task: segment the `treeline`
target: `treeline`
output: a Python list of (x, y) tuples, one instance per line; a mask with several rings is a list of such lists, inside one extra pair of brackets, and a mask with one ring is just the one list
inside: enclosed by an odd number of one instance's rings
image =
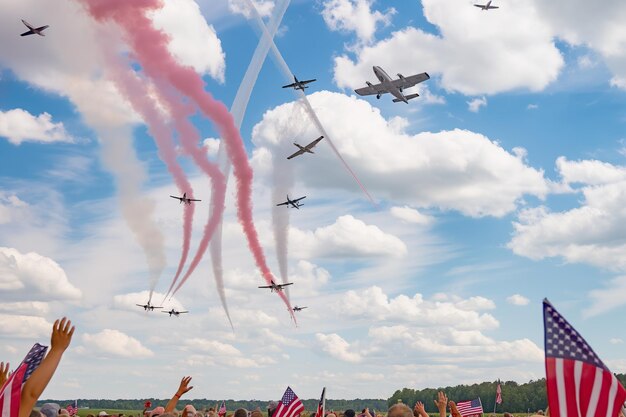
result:
[[(457, 401), (469, 400), (480, 397), (485, 413), (493, 413), (496, 394), (497, 381), (470, 385), (459, 385), (451, 387), (431, 388), (416, 390), (406, 388), (396, 391), (388, 400), (388, 407), (400, 401), (412, 406), (418, 401), (422, 401), (429, 413), (436, 413), (437, 410), (433, 401), (437, 396), (437, 391), (444, 391), (450, 400)], [(498, 413), (504, 412), (519, 413), (535, 412), (539, 410), (546, 410), (547, 404), (545, 378), (520, 384), (514, 381), (501, 381), (502, 398), (503, 402), (496, 409)], [(626, 386), (626, 374), (615, 374), (622, 384)]]
[[(88, 407), (97, 412), (101, 410), (142, 410), (145, 402), (150, 400), (152, 404), (151, 408), (159, 406), (165, 406), (170, 399), (160, 399), (149, 398), (145, 399), (119, 399), (115, 400), (95, 399), (77, 399), (78, 407)], [(341, 399), (335, 400), (331, 399), (327, 399), (326, 404), (326, 409), (331, 410), (340, 410), (353, 409), (359, 411), (366, 407), (372, 408), (376, 410), (386, 410), (388, 401), (384, 399), (363, 399), (345, 400)], [(268, 401), (254, 400), (234, 400), (230, 399), (225, 401), (226, 407), (229, 413), (239, 408), (244, 408), (248, 410), (253, 410), (259, 407), (262, 411), (267, 409)], [(198, 409), (207, 409), (210, 407), (220, 407), (222, 400), (194, 399), (192, 400), (186, 400), (182, 403), (192, 403)], [(315, 412), (320, 398), (312, 399), (302, 400), (306, 410)], [(73, 404), (74, 399), (68, 400), (40, 400), (37, 404), (38, 407), (47, 402), (53, 402), (65, 406), (69, 404)]]

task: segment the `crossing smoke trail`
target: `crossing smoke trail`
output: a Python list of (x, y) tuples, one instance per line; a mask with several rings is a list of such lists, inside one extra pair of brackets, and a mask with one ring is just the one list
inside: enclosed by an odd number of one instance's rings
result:
[[(268, 24), (268, 28), (271, 38), (261, 37), (237, 92), (230, 111), (236, 127), (240, 129), (251, 94), (261, 69), (269, 51), (274, 36), (290, 3), (290, 0), (281, 0), (275, 6)], [(222, 246), (222, 222), (220, 222), (210, 243), (210, 252), (214, 277), (222, 305), (228, 316), (228, 312), (224, 290), (223, 277)], [(222, 141), (220, 141), (218, 153), (218, 162), (227, 182), (230, 170), (230, 162), (228, 158)], [(283, 283), (287, 282), (287, 275), (283, 271), (283, 267), (279, 259), (279, 269)], [(287, 290), (287, 298), (289, 293)]]
[[(82, 0), (87, 6), (92, 17), (97, 20), (113, 20), (122, 28), (136, 59), (146, 73), (156, 79), (165, 79), (179, 92), (193, 101), (204, 114), (215, 123), (221, 136), (225, 140), (227, 152), (233, 166), (237, 184), (237, 213), (255, 261), (264, 279), (270, 284), (274, 277), (267, 265), (263, 249), (260, 244), (252, 215), (252, 172), (241, 136), (227, 108), (204, 90), (205, 82), (192, 68), (179, 65), (174, 59), (167, 49), (168, 38), (164, 33), (152, 27), (151, 22), (146, 16), (145, 12), (158, 8), (161, 3), (157, 0), (138, 0), (131, 2), (124, 0)], [(288, 308), (291, 317), (296, 322), (290, 303), (283, 292), (277, 292)]]
[[(343, 165), (357, 183), (372, 204), (376, 205), (374, 200), (353, 171), (341, 155), (330, 137), (324, 128), (314, 110), (308, 100), (304, 91), (298, 90), (299, 94), (307, 112), (321, 134), (324, 135), (325, 139), (330, 145), (332, 149)], [(270, 40), (272, 52), (278, 64), (278, 66), (287, 80), (291, 82), (293, 74), (273, 41), (273, 39), (257, 10), (251, 0), (245, 0), (249, 10), (251, 11), (258, 28), (261, 32), (260, 36)]]
[[(108, 73), (118, 89), (131, 104), (147, 125), (150, 133), (158, 148), (159, 157), (165, 164), (181, 193), (186, 192), (190, 198), (194, 198), (193, 190), (184, 172), (178, 163), (172, 130), (163, 120), (164, 116), (159, 112), (144, 83), (128, 65), (120, 60), (112, 50), (103, 44)], [(175, 275), (174, 283), (180, 274), (188, 255), (190, 244), (194, 211), (194, 204), (185, 204), (183, 218), (183, 245), (178, 267)]]

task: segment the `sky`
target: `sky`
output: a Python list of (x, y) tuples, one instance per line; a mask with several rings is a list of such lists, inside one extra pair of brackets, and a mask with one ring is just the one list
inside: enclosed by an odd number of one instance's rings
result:
[[(626, 311), (626, 138), (623, 133), (626, 120), (626, 3), (609, 0), (600, 8), (583, 0), (496, 0), (499, 10), (481, 11), (468, 0), (254, 0), (266, 24), (288, 4), (273, 41), (289, 70), (272, 53), (264, 60), (239, 129), (253, 173), (252, 194), (254, 223), (270, 269), (280, 281), (280, 263), (286, 260), (290, 304), (309, 307), (298, 313), (296, 327), (280, 297), (256, 287), (264, 284), (237, 217), (237, 190), (231, 174), (226, 194), (223, 230), (224, 293), (233, 327), (222, 307), (208, 252), (185, 284), (163, 307), (189, 310), (178, 318), (134, 306), (146, 302), (153, 288), (153, 303), (161, 304), (177, 270), (183, 240), (183, 206), (168, 196), (181, 194), (143, 117), (116, 81), (114, 67), (134, 76), (147, 93), (134, 95), (151, 102), (165, 126), (173, 125), (165, 97), (179, 94), (152, 81), (128, 41), (130, 35), (110, 20), (95, 21), (78, 0), (48, 2), (0, 0), (0, 292), (0, 360), (17, 364), (34, 342), (48, 342), (53, 320), (66, 315), (77, 326), (73, 341), (43, 398), (168, 398), (184, 375), (194, 376), (190, 398), (278, 399), (288, 384), (300, 397), (315, 398), (326, 385), (328, 398), (388, 398), (396, 389), (434, 387), (503, 379), (524, 382), (544, 376), (541, 301), (546, 297), (572, 323), (614, 372), (626, 372), (622, 318)], [(262, 33), (245, 0), (170, 0), (149, 15), (153, 26), (169, 35), (169, 51), (179, 65), (193, 68), (214, 97), (230, 109)], [(178, 136), (169, 142), (196, 198), (189, 259), (194, 256), (209, 215), (212, 183), (187, 154)], [(356, 95), (353, 90), (376, 80), (371, 68), (377, 64), (393, 76), (427, 72), (432, 78), (407, 91), (421, 94), (407, 104)], [(287, 161), (285, 157), (321, 134), (297, 93), (280, 87), (289, 82), (288, 71), (302, 79), (316, 78), (305, 93), (327, 136), (310, 154)], [(220, 129), (186, 101), (191, 121), (201, 136), (195, 146), (210, 162), (219, 163)], [(25, 30), (20, 19), (49, 27), (43, 36), (18, 36)], [(289, 197), (307, 196), (300, 210), (274, 206)], [(346, 167), (351, 169), (373, 200), (369, 199)]]

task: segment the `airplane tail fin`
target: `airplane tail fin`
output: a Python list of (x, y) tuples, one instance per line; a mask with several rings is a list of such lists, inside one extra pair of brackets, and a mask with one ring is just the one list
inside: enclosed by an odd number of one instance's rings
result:
[[(419, 97), (419, 94), (417, 93), (413, 93), (415, 94), (406, 95), (405, 97), (407, 101), (415, 98)], [(394, 104), (395, 103), (403, 101), (404, 100), (397, 99), (393, 99)]]

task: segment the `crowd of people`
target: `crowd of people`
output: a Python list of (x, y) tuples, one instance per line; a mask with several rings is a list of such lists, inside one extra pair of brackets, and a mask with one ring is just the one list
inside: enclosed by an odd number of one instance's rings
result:
[[(70, 411), (53, 403), (46, 403), (37, 410), (35, 406), (38, 399), (50, 381), (59, 364), (63, 354), (70, 344), (75, 329), (70, 320), (64, 318), (55, 321), (52, 331), (50, 350), (23, 385), (18, 417), (54, 417), (65, 416), (70, 417)], [(185, 404), (180, 412), (177, 408), (180, 398), (192, 389), (190, 375), (182, 378), (178, 388), (165, 407), (158, 406), (151, 410), (147, 407), (143, 410), (143, 414), (136, 417), (222, 417), (213, 407), (206, 410), (198, 410), (191, 404)], [(430, 417), (426, 411), (423, 403), (418, 401), (412, 409), (404, 403), (398, 403), (391, 406), (387, 412), (387, 417)], [(445, 393), (440, 391), (434, 401), (440, 417), (462, 417), (457, 408), (455, 402), (448, 399)], [(239, 407), (233, 414), (229, 414), (223, 417), (266, 417), (260, 409), (249, 411)], [(0, 362), (0, 387), (4, 386), (9, 376), (9, 363)], [(324, 417), (357, 417), (354, 410), (349, 409), (341, 412), (327, 411)], [(96, 414), (90, 414), (86, 417), (135, 417), (129, 414), (110, 414), (105, 411)], [(367, 408), (362, 410), (358, 417), (385, 417), (382, 413), (372, 414)], [(271, 401), (268, 405), (268, 417), (272, 417), (278, 406), (277, 402)], [(306, 417), (304, 412), (301, 417)]]

